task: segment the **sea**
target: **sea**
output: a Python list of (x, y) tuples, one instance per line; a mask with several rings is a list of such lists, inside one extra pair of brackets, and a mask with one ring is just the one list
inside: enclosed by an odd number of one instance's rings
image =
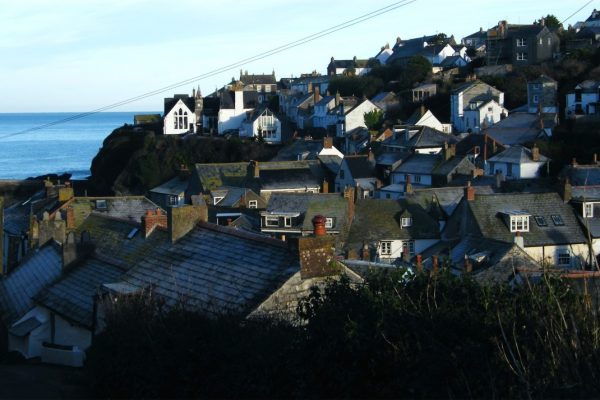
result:
[(23, 179), (45, 175), (69, 173), (72, 179), (83, 179), (91, 175), (90, 168), (92, 160), (102, 146), (102, 142), (113, 130), (126, 124), (133, 124), (134, 114), (149, 114), (157, 112), (101, 112), (77, 118), (81, 113), (0, 113), (0, 179)]

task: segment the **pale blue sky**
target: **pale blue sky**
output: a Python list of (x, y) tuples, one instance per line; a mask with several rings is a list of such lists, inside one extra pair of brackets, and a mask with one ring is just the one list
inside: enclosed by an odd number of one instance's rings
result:
[[(350, 0), (255, 0), (251, 1), (217, 0), (213, 1), (185, 0), (162, 1), (146, 0), (20, 0), (1, 4), (0, 13), (0, 112), (90, 111), (231, 64), (391, 4), (393, 0), (354, 1)], [(562, 20), (585, 4), (586, 0), (549, 0), (542, 2), (530, 0), (479, 1), (471, 0), (416, 0), (411, 4), (347, 29), (243, 67), (251, 73), (269, 73), (274, 69), (278, 79), (316, 70), (324, 74), (331, 55), (338, 59), (372, 57), (388, 42), (392, 45), (397, 37), (407, 38), (442, 32), (455, 35), (457, 39), (506, 19), (511, 23), (528, 23), (550, 12)], [(205, 95), (240, 73), (238, 68), (198, 82)], [(151, 97), (114, 110), (161, 110), (163, 99), (168, 93)], [(594, 8), (600, 8), (600, 0), (592, 3), (569, 20), (570, 24), (586, 19)], [(190, 93), (194, 84), (170, 92)]]

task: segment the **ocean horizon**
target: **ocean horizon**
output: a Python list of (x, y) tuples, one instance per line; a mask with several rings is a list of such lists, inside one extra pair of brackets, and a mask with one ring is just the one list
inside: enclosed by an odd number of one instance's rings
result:
[[(0, 113), (0, 179), (23, 179), (50, 174), (70, 173), (73, 179), (84, 179), (90, 175), (91, 162), (101, 147), (104, 140), (113, 130), (126, 124), (133, 124), (133, 117), (137, 114), (151, 114), (160, 112), (143, 111), (133, 112), (101, 112), (66, 122), (54, 124), (55, 122), (71, 118), (82, 113), (72, 112), (48, 113)], [(27, 130), (44, 126), (43, 128), (27, 131)]]

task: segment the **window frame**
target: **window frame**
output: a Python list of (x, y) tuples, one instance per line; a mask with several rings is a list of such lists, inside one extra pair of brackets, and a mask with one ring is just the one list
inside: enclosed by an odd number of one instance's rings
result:
[(557, 265), (562, 266), (569, 266), (571, 265), (572, 257), (569, 251), (568, 250), (566, 251), (560, 251), (557, 255)]
[(258, 208), (258, 201), (256, 200), (249, 200), (248, 204), (248, 208)]
[(325, 228), (328, 229), (332, 229), (334, 225), (334, 218), (332, 217), (326, 217)]
[(213, 205), (217, 205), (218, 203), (224, 199), (224, 196), (213, 196)]
[(554, 225), (557, 226), (563, 226), (565, 225), (564, 221), (561, 216), (562, 215), (556, 214), (550, 215)]
[(266, 217), (265, 215), (265, 227), (278, 227), (280, 226), (279, 217), (277, 216), (271, 216), (267, 215)]
[(380, 255), (383, 256), (391, 256), (392, 254), (392, 241), (380, 241)]
[(519, 61), (526, 61), (528, 60), (528, 56), (527, 52), (517, 52), (516, 55), (516, 60)]
[(413, 222), (412, 217), (402, 217), (401, 220), (401, 226), (402, 228), (407, 227), (411, 227)]
[(519, 47), (526, 47), (527, 45), (527, 39), (525, 38), (517, 38), (516, 41), (516, 46)]
[(511, 215), (510, 218), (510, 232), (529, 232), (529, 216), (527, 215)]
[(593, 218), (593, 213), (594, 205), (593, 203), (589, 203), (585, 202), (587, 203), (583, 203), (583, 217), (586, 218)]
[(292, 227), (292, 217), (286, 217), (288, 216), (284, 217), (284, 227)]

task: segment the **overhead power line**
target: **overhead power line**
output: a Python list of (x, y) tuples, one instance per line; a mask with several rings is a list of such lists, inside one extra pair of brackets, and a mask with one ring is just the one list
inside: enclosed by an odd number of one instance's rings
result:
[(348, 28), (413, 3), (418, 0), (401, 0), (386, 6), (318, 32), (258, 54), (218, 68), (202, 74), (139, 95), (86, 112), (79, 113), (72, 116), (16, 132), (0, 136), (0, 140), (3, 139), (36, 131), (82, 118), (98, 113), (109, 110), (175, 89), (238, 68), (246, 64), (261, 60), (274, 55), (311, 42), (323, 37)]
[(578, 13), (593, 2), (595, 0), (589, 0), (588, 2), (581, 7), (566, 18), (562, 21), (560, 23), (561, 25), (572, 17)]

